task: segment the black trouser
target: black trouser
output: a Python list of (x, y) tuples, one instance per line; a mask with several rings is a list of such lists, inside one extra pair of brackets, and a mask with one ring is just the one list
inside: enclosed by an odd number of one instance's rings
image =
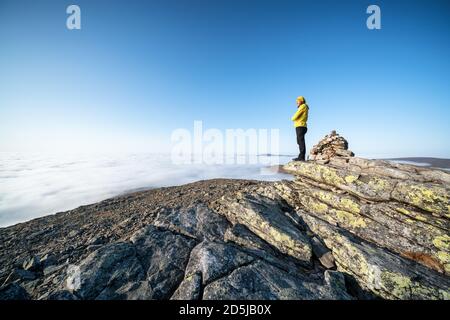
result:
[(305, 139), (305, 135), (307, 132), (307, 127), (296, 127), (297, 144), (299, 145), (299, 150), (300, 152), (298, 158), (300, 160), (305, 160), (306, 150)]

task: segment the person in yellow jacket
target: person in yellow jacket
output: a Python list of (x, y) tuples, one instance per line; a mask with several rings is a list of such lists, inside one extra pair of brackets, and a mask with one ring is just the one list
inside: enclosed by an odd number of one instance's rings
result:
[(306, 150), (305, 139), (305, 135), (307, 132), (307, 124), (309, 108), (304, 97), (300, 96), (296, 99), (298, 108), (296, 112), (291, 119), (294, 123), (295, 129), (296, 129), (297, 143), (299, 146), (299, 150), (300, 152), (297, 158), (292, 159), (298, 161), (305, 161)]

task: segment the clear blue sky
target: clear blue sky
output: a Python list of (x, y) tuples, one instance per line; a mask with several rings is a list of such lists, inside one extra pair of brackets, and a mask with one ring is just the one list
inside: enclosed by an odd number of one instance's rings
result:
[[(170, 133), (178, 127), (192, 128), (194, 120), (203, 120), (204, 128), (280, 128), (281, 152), (293, 154), (297, 152), (294, 130), (290, 118), (295, 111), (295, 97), (304, 95), (311, 108), (307, 141), (308, 147), (334, 128), (349, 140), (351, 149), (360, 155), (387, 156), (427, 156), (450, 157), (450, 85), (450, 1), (285, 1), (228, 0), (100, 1), (96, 0), (44, 1), (0, 0), (0, 151), (49, 150), (62, 148), (84, 151), (106, 149), (157, 151), (170, 151)], [(82, 9), (82, 30), (69, 31), (66, 27), (66, 6), (77, 3)], [(382, 30), (366, 29), (366, 7), (374, 3), (381, 7)]]

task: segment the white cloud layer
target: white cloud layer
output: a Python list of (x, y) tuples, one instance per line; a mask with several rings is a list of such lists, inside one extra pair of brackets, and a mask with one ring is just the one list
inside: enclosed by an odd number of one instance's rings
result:
[[(0, 227), (6, 226), (25, 221), (42, 216), (75, 208), (79, 206), (92, 203), (133, 190), (183, 184), (204, 179), (221, 178), (234, 178), (268, 180), (276, 180), (290, 177), (282, 174), (274, 174), (270, 175), (262, 174), (261, 170), (266, 165), (174, 165), (170, 160), (170, 156), (162, 154), (90, 155), (60, 155), (20, 153), (0, 153)], [(280, 162), (287, 162), (292, 157), (280, 157)]]

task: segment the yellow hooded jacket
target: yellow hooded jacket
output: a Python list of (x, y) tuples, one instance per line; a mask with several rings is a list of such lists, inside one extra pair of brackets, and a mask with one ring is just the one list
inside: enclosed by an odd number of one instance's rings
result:
[(307, 104), (306, 103), (302, 103), (298, 108), (296, 112), (291, 119), (293, 122), (294, 120), (294, 126), (297, 127), (307, 127), (308, 114), (309, 108)]

